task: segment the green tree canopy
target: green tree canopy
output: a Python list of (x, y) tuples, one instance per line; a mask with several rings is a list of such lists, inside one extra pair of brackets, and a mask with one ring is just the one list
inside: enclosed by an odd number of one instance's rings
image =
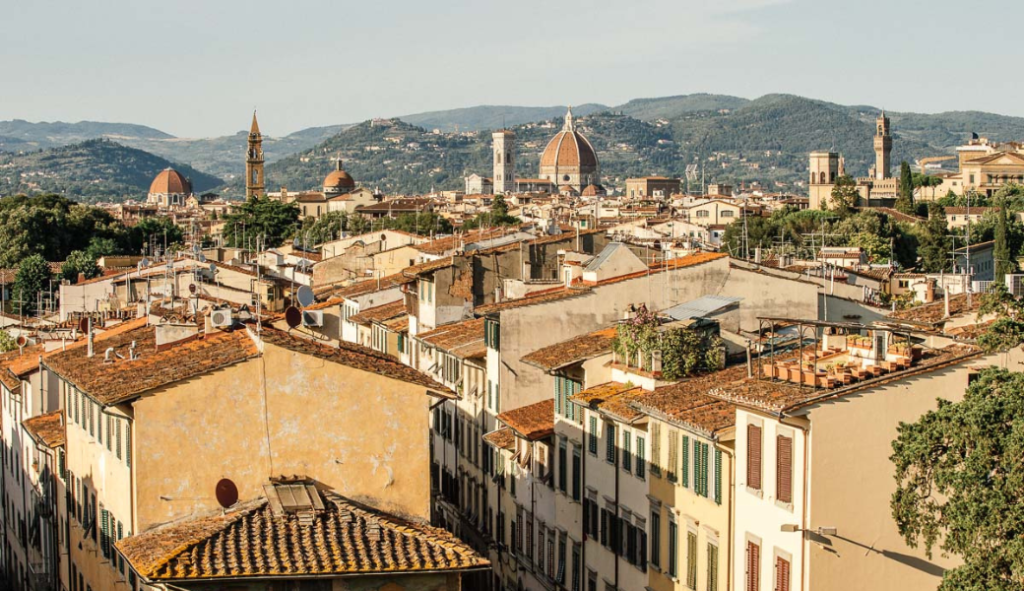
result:
[(848, 215), (853, 207), (857, 205), (860, 196), (856, 187), (856, 181), (848, 175), (843, 175), (838, 177), (835, 184), (832, 189), (830, 202), (827, 207), (833, 210), (842, 216)]
[(78, 279), (80, 274), (84, 275), (85, 279), (90, 279), (99, 276), (102, 272), (94, 258), (89, 257), (87, 253), (83, 251), (73, 251), (61, 267), (61, 274), (62, 278), (74, 284)]
[(895, 204), (895, 208), (902, 213), (909, 215), (915, 215), (915, 209), (913, 197), (914, 183), (913, 176), (909, 165), (905, 160), (901, 164), (899, 192), (898, 197)]
[(928, 220), (920, 227), (920, 244), (918, 249), (921, 271), (934, 273), (949, 270), (951, 266), (951, 241), (949, 237), (944, 208), (936, 202), (930, 202), (928, 208)]
[(41, 255), (35, 254), (27, 257), (21, 261), (16, 274), (13, 289), (14, 308), (15, 312), (25, 314), (34, 314), (37, 309), (37, 298), (39, 293), (49, 288), (49, 281), (52, 277), (48, 261)]
[(7, 330), (0, 330), (0, 353), (4, 353), (12, 351), (18, 348), (16, 340)]
[(897, 438), (892, 444), (897, 488), (891, 499), (891, 512), (901, 535), (911, 547), (923, 546), (930, 557), (935, 547), (961, 558), (964, 564), (945, 572), (939, 591), (1008, 591), (1021, 589), (1024, 583), (1024, 462), (1024, 375), (997, 368), (982, 370), (959, 403), (939, 399), (937, 409), (930, 411), (912, 423), (900, 423)]
[(264, 196), (250, 198), (233, 213), (225, 217), (224, 235), (226, 244), (233, 247), (255, 248), (255, 237), (261, 237), (267, 247), (279, 247), (298, 230), (299, 207), (293, 203), (287, 203)]

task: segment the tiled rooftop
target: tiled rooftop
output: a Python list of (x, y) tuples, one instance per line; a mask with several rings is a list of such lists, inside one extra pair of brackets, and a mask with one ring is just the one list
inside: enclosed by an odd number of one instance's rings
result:
[[(86, 347), (79, 346), (56, 352), (46, 359), (46, 364), (60, 375), (101, 403), (111, 405), (131, 399), (147, 391), (199, 375), (240, 362), (258, 355), (256, 346), (245, 330), (219, 331), (190, 341), (177, 344), (160, 351), (156, 350), (155, 327), (145, 326), (95, 339), (93, 358), (88, 357)], [(109, 363), (105, 362), (105, 350), (112, 348), (123, 357)], [(137, 359), (128, 360), (131, 342), (136, 342)]]
[(428, 254), (442, 255), (458, 248), (462, 245), (466, 245), (502, 236), (516, 231), (517, 227), (480, 229), (436, 239), (414, 246), (415, 249)]
[(530, 440), (536, 440), (551, 435), (554, 431), (554, 400), (550, 399), (504, 412), (498, 415), (497, 419), (522, 436)]
[(43, 414), (25, 420), (21, 423), (36, 441), (51, 448), (59, 447), (64, 445), (66, 440), (65, 426), (63, 416), (63, 410), (59, 410)]
[(502, 427), (484, 435), (483, 440), (498, 449), (511, 450), (515, 448), (515, 435), (511, 428), (507, 427)]
[(482, 305), (475, 308), (475, 312), (481, 315), (485, 315), (516, 308), (526, 306), (551, 302), (580, 296), (590, 292), (588, 288), (570, 288), (560, 287), (555, 289), (536, 292), (525, 297)]
[(522, 361), (540, 368), (549, 372), (571, 364), (587, 360), (601, 355), (611, 350), (611, 345), (616, 333), (616, 327), (609, 327), (569, 339), (533, 352), (523, 357)]
[(486, 355), (486, 345), (484, 341), (484, 327), (485, 319), (477, 318), (441, 326), (431, 331), (417, 335), (417, 338), (433, 346), (463, 359), (469, 359), (482, 357)]
[(291, 351), (305, 354), (371, 373), (381, 375), (413, 384), (423, 386), (443, 395), (453, 395), (451, 391), (422, 373), (397, 361), (391, 357), (360, 345), (342, 341), (335, 347), (326, 345), (283, 331), (264, 326), (261, 335), (264, 341)]
[[(933, 302), (894, 312), (887, 317), (892, 319), (917, 323), (935, 325), (945, 320), (945, 302), (943, 298)], [(949, 297), (949, 306), (950, 318), (979, 308), (981, 304), (981, 297), (975, 293), (970, 308), (967, 303), (968, 299), (967, 293)]]
[(415, 279), (418, 275), (432, 272), (444, 268), (448, 267), (453, 265), (453, 258), (449, 256), (432, 261), (421, 263), (405, 268), (401, 273), (410, 280)]
[(238, 505), (231, 509), (185, 518), (119, 541), (116, 546), (136, 571), (148, 580), (165, 581), (248, 577), (293, 578), (297, 577), (411, 573), (429, 571), (459, 571), (486, 567), (489, 563), (445, 530), (410, 522), (373, 510), (328, 492), (323, 500), (324, 508), (307, 521), (297, 514), (277, 514), (266, 497)]
[(367, 309), (349, 317), (349, 321), (358, 324), (369, 324), (374, 321), (385, 321), (406, 314), (405, 301), (401, 299), (397, 301)]
[(645, 413), (712, 435), (735, 424), (735, 405), (707, 395), (711, 389), (722, 387), (746, 379), (746, 365), (739, 365), (706, 375), (657, 388), (652, 392), (637, 401), (634, 406)]
[(572, 396), (570, 400), (587, 407), (611, 414), (618, 418), (627, 422), (632, 421), (642, 415), (631, 404), (648, 393), (641, 387), (617, 382), (609, 382), (588, 388)]

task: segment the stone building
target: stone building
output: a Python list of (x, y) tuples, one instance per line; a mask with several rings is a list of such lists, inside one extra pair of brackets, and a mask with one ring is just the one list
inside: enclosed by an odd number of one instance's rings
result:
[(184, 206), (187, 198), (192, 195), (192, 187), (190, 181), (183, 175), (169, 166), (155, 177), (151, 184), (146, 203), (156, 205), (161, 208)]
[(599, 185), (599, 163), (596, 151), (586, 137), (578, 131), (570, 108), (567, 112), (562, 130), (550, 140), (540, 158), (539, 177), (547, 180), (557, 187), (569, 187), (578, 194), (590, 184)]

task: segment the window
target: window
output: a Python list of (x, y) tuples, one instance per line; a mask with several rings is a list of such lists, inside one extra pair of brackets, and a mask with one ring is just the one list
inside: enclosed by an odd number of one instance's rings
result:
[(678, 577), (678, 549), (677, 545), (678, 527), (674, 521), (669, 520), (668, 537), (668, 574), (672, 577)]
[(487, 347), (496, 350), (500, 350), (500, 324), (495, 320), (489, 318), (485, 320), (485, 343)]
[(597, 591), (597, 573), (594, 571), (588, 569), (588, 578), (587, 591)]
[(605, 426), (606, 438), (606, 461), (614, 465), (616, 461), (616, 447), (615, 432), (616, 430), (614, 425), (607, 422)]
[(652, 422), (650, 426), (651, 447), (652, 451), (650, 469), (652, 473), (657, 476), (660, 476), (660, 464), (661, 460), (660, 451), (661, 447), (660, 432), (660, 424)]
[(559, 442), (558, 459), (558, 488), (562, 493), (566, 493), (568, 484), (567, 479), (568, 460), (567, 455), (567, 443), (565, 438), (560, 438)]
[(709, 211), (705, 210), (698, 210), (696, 213), (696, 217), (699, 218), (708, 218), (709, 216)]
[(565, 577), (567, 536), (564, 532), (559, 535), (558, 558), (558, 571), (556, 579), (558, 583), (565, 583)]
[(718, 588), (718, 575), (719, 549), (717, 545), (709, 542), (707, 545), (707, 591), (716, 591)]
[(130, 424), (126, 424), (125, 429), (125, 443), (126, 463), (127, 467), (131, 468), (132, 448), (132, 428)]
[(720, 505), (722, 502), (722, 485), (721, 481), (722, 473), (722, 453), (721, 449), (715, 448), (714, 473), (714, 484), (715, 488), (714, 493), (714, 499), (715, 503)]
[(572, 499), (577, 502), (581, 501), (582, 492), (581, 488), (582, 484), (582, 473), (581, 451), (578, 445), (574, 445), (573, 449), (572, 468)]
[(571, 561), (571, 591), (581, 591), (580, 568), (581, 549), (579, 543), (573, 543)]
[(622, 468), (627, 472), (631, 472), (632, 468), (631, 443), (631, 433), (628, 431), (623, 431), (622, 436), (623, 451), (622, 456)]
[(746, 576), (745, 591), (760, 591), (760, 546), (752, 541), (748, 541), (746, 549), (746, 566), (745, 568)]
[(775, 572), (776, 581), (775, 588), (776, 591), (790, 591), (790, 580), (791, 574), (789, 561), (781, 557), (776, 557)]
[(645, 478), (645, 440), (641, 437), (637, 435), (636, 442), (636, 467), (635, 472), (637, 477), (643, 481)]
[(778, 500), (784, 503), (792, 503), (792, 438), (780, 435), (777, 436), (776, 469), (776, 496)]
[(650, 563), (659, 569), (661, 565), (660, 538), (660, 520), (661, 522), (660, 506), (656, 506), (651, 508), (650, 525)]
[(725, 210), (721, 212), (721, 217), (734, 217), (734, 212), (731, 210)]
[(691, 589), (696, 589), (697, 579), (697, 534), (693, 531), (688, 531), (687, 536), (687, 586)]
[(762, 443), (761, 427), (753, 424), (748, 424), (747, 429), (747, 448), (746, 485), (756, 490), (760, 490), (762, 485), (761, 463), (762, 459), (762, 455), (761, 451)]
[(694, 443), (694, 489), (697, 494), (706, 498), (709, 496), (708, 475), (709, 444), (696, 441)]
[(592, 416), (590, 418), (590, 427), (588, 437), (588, 444), (590, 453), (597, 456), (597, 430), (598, 422), (596, 417)]
[[(667, 477), (670, 482), (678, 482), (678, 477), (677, 473), (679, 458), (679, 437), (676, 431), (670, 429), (669, 432), (668, 460), (667, 465)], [(683, 462), (684, 470), (687, 465), (686, 456), (686, 450), (684, 446), (684, 460)], [(685, 483), (685, 471), (684, 473), (684, 485)]]

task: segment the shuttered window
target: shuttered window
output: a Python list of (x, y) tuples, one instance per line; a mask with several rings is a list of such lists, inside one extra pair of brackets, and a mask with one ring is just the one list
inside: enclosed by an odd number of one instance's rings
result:
[(694, 532), (687, 532), (687, 586), (691, 589), (696, 589), (697, 579), (697, 534)]
[(718, 580), (718, 571), (719, 547), (709, 542), (707, 548), (707, 558), (708, 562), (707, 569), (707, 591), (717, 591), (719, 585)]
[(681, 470), (681, 484), (685, 487), (689, 487), (690, 449), (690, 438), (684, 435), (682, 438), (682, 462), (680, 470)]
[(747, 429), (747, 466), (746, 483), (748, 487), (760, 490), (762, 486), (762, 469), (761, 465), (762, 457), (762, 444), (761, 427), (753, 424), (748, 424)]
[(715, 485), (714, 498), (715, 502), (720, 505), (722, 501), (722, 450), (715, 448), (715, 454), (714, 469), (715, 473), (714, 478), (714, 487)]
[(116, 451), (116, 455), (118, 459), (122, 459), (122, 436), (121, 421), (116, 419), (115, 423)]
[(746, 551), (746, 576), (745, 587), (746, 591), (760, 591), (760, 547), (753, 542), (748, 541)]
[(780, 557), (776, 557), (775, 574), (776, 579), (775, 588), (776, 591), (790, 591), (790, 562)]
[(695, 489), (698, 494), (704, 497), (709, 497), (708, 476), (709, 444), (695, 441), (694, 449), (695, 455), (695, 463), (694, 467), (695, 477)]
[(616, 431), (615, 426), (609, 423), (605, 425), (606, 437), (606, 461), (610, 463), (614, 464), (616, 460)]
[(660, 536), (661, 529), (660, 524), (661, 517), (660, 508), (652, 508), (650, 524), (650, 563), (654, 566), (660, 568), (661, 560), (661, 556), (660, 547), (661, 543)]
[(125, 441), (126, 461), (127, 467), (131, 468), (132, 462), (132, 429), (131, 425), (126, 425)]
[(589, 422), (590, 428), (588, 436), (588, 445), (590, 453), (596, 455), (598, 446), (597, 441), (597, 429), (598, 423), (597, 418), (592, 416)]
[(660, 476), (661, 458), (660, 452), (661, 450), (661, 444), (660, 433), (661, 427), (659, 423), (652, 422), (650, 426), (651, 452), (651, 464), (650, 466), (651, 472), (657, 476)]
[(622, 469), (629, 473), (632, 469), (632, 461), (631, 440), (632, 434), (628, 431), (622, 431)]
[(641, 437), (636, 437), (636, 468), (635, 472), (637, 477), (642, 480), (645, 479), (645, 440)]
[(668, 433), (668, 457), (666, 474), (669, 481), (675, 482), (678, 480), (677, 475), (679, 456), (678, 452), (679, 436), (675, 431), (670, 429)]
[(678, 577), (678, 526), (674, 521), (670, 521), (668, 528), (668, 571), (670, 576), (674, 577)]
[(792, 503), (792, 438), (779, 435), (777, 439), (776, 494), (778, 500), (785, 503)]

